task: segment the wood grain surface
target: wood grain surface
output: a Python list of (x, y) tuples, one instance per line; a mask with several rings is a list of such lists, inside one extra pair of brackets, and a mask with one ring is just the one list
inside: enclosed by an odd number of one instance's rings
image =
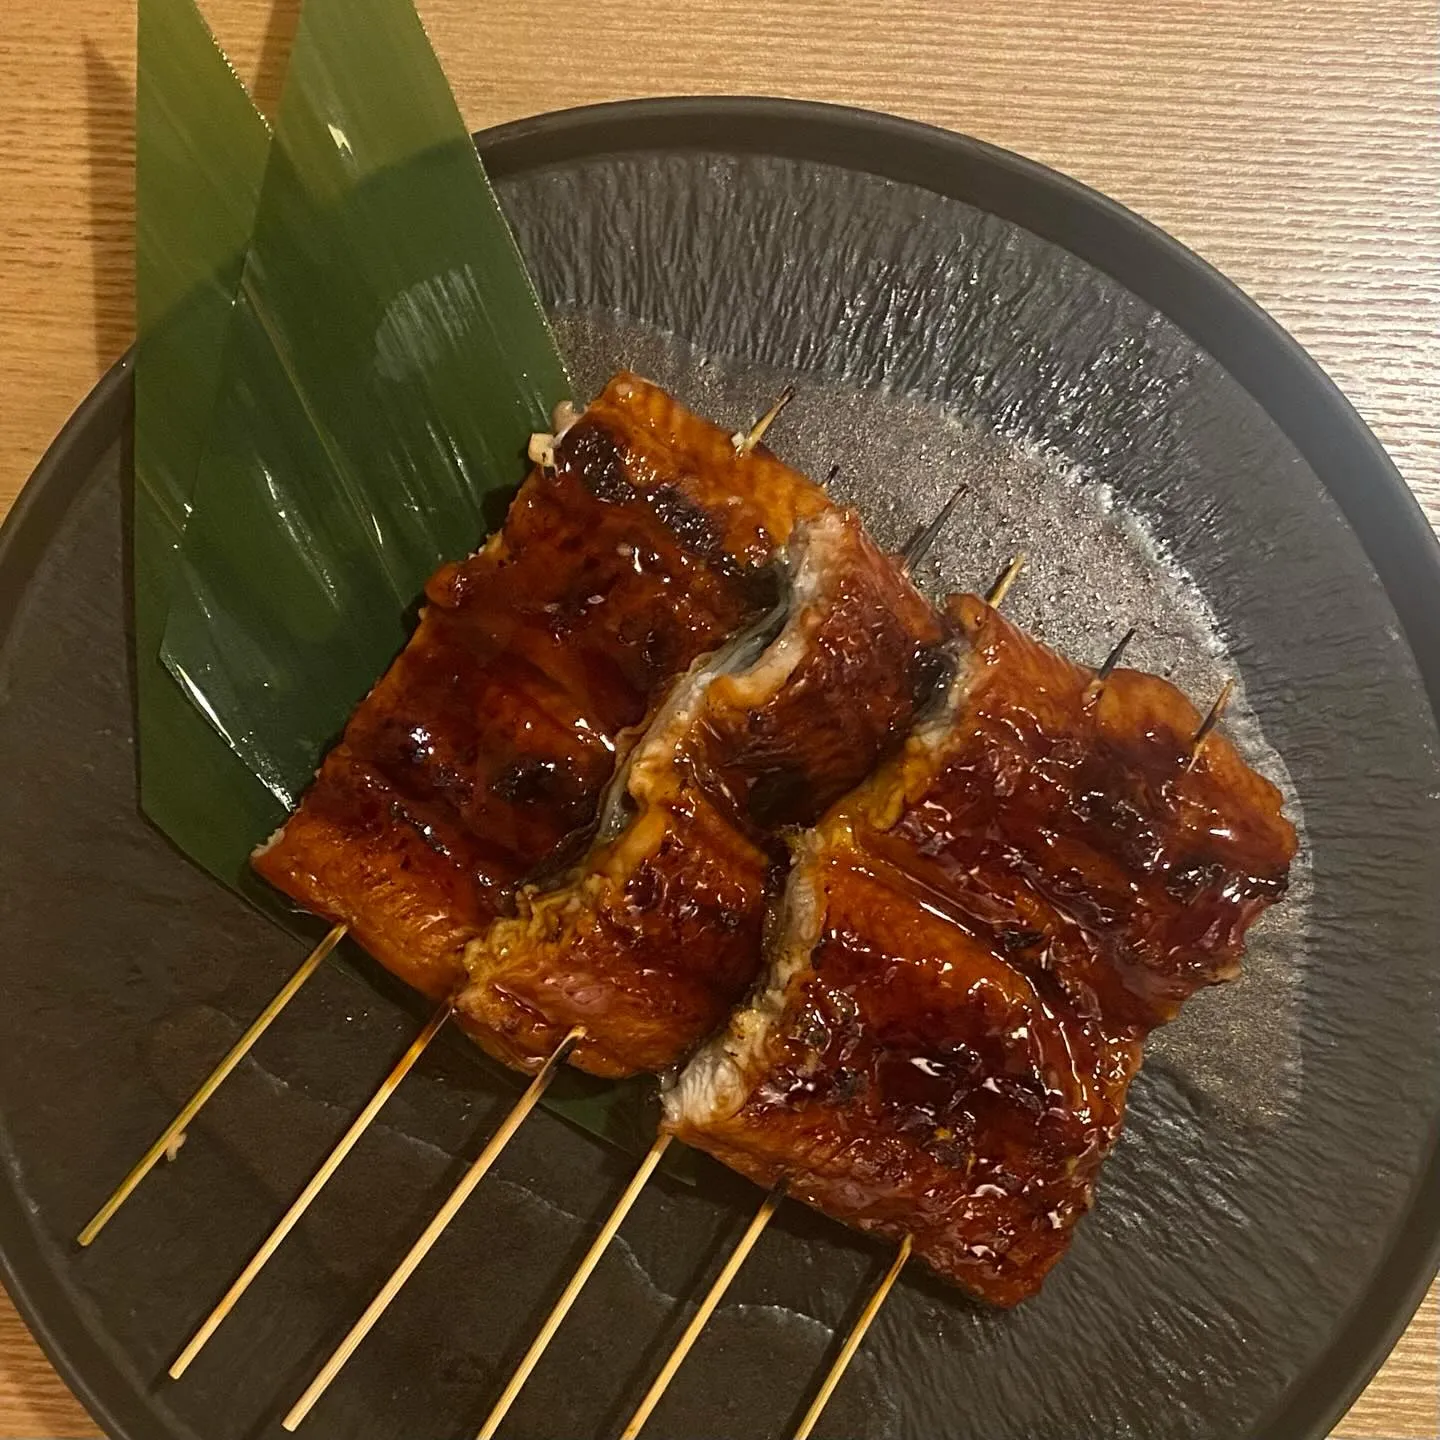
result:
[[(629, 96), (689, 93), (764, 93), (841, 101), (899, 113), (969, 133), (1060, 168), (1148, 216), (1217, 265), (1278, 318), (1329, 371), (1383, 440), (1435, 522), (1440, 523), (1440, 54), (1435, 0), (1031, 0), (785, 0), (653, 0), (643, 8), (590, 0), (424, 0), (419, 5), (467, 117), (474, 128), (547, 109)], [(67, 416), (131, 338), (134, 11), (125, 0), (5, 0), (0, 12), (0, 481), (2, 514)], [(1440, 1435), (1440, 1309), (1435, 1292), (1337, 1435), (1378, 1440), (1436, 1440)], [(56, 1376), (0, 1292), (0, 1440), (94, 1436), (99, 1433)], [(203, 0), (208, 17), (264, 108), (273, 109), (298, 0)]]

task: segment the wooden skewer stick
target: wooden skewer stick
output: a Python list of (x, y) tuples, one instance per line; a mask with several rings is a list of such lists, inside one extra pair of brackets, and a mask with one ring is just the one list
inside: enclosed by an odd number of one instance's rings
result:
[(1003, 602), (1028, 559), (1022, 551), (1014, 557), (997, 580), (986, 597), (986, 603), (993, 608), (998, 608)]
[(932, 548), (962, 498), (967, 492), (968, 486), (962, 483), (956, 489), (933, 519), (917, 533), (901, 554), (907, 567), (912, 569)]
[(794, 1435), (794, 1440), (808, 1440), (822, 1413), (908, 1260), (912, 1246), (912, 1236), (906, 1235), (888, 1271), (872, 1294), (852, 1328), (821, 1386)]
[(448, 1002), (441, 1006), (403, 1054), (283, 1216), (169, 1369), (170, 1378), (179, 1380), (313, 1202), (452, 1014), (452, 1005)]
[(1224, 713), (1230, 702), (1235, 686), (1234, 678), (1227, 678), (1210, 710), (1200, 725), (1191, 741), (1189, 758), (1185, 769), (1190, 770), (1194, 768), (1206, 740)]
[(510, 1409), (654, 1171), (673, 1137), (662, 1133), (652, 1146), (613, 1209), (490, 1413), (476, 1440), (492, 1440)]
[(1087, 686), (1083, 697), (1086, 702), (1093, 703), (1100, 695), (1127, 648), (1137, 633), (1138, 627), (1132, 626), (1121, 638), (1106, 657)]
[(775, 420), (792, 399), (794, 394), (793, 387), (787, 386), (769, 409), (748, 432), (738, 432), (732, 438), (737, 454), (744, 455), (754, 450)]
[(162, 1156), (178, 1147), (186, 1128), (348, 930), (345, 924), (336, 924), (313, 949), (281, 989), (269, 1002), (217, 1066), (203, 1082), (77, 1237), (80, 1246), (89, 1246)]
[(576, 1027), (561, 1041), (441, 1207), (281, 1423), (286, 1431), (295, 1431), (431, 1249), (543, 1095), (563, 1060), (585, 1033), (583, 1027)]
[(1121, 638), (1106, 657), (1096, 674), (1096, 680), (1103, 686), (1113, 672), (1127, 648), (1136, 635), (1138, 627), (1132, 626)]
[(621, 1440), (636, 1440), (686, 1357), (784, 1197), (787, 1182), (782, 1179), (770, 1191), (739, 1241), (633, 1416), (622, 1433)]

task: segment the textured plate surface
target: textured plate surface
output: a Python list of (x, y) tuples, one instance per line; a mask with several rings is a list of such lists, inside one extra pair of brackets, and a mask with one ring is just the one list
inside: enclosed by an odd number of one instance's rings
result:
[[(529, 122), (486, 138), (492, 173), (582, 383), (631, 362), (743, 424), (787, 377), (801, 386), (776, 448), (839, 479), (886, 538), (900, 537), (960, 478), (972, 486), (930, 578), (981, 586), (1013, 547), (1037, 556), (1014, 612), (1081, 658), (1097, 658), (1133, 615), (1145, 625), (1139, 659), (1201, 689), (1231, 670), (1244, 682), (1243, 739), (1292, 786), (1312, 874), (1271, 927), (1249, 982), (1201, 999), (1144, 1070), (1096, 1212), (1040, 1300), (1006, 1316), (977, 1310), (915, 1273), (903, 1281), (824, 1420), (826, 1436), (1059, 1439), (1322, 1434), (1420, 1294), (1435, 1226), (1419, 1195), (1435, 1164), (1440, 831), (1436, 636), (1424, 626), (1440, 600), (1433, 543), (1373, 441), (1300, 353), (1203, 266), (1101, 200), (1012, 158), (916, 127), (810, 108), (691, 102)], [(438, 1046), (183, 1384), (160, 1380), (175, 1352), (413, 1031), (417, 1011), (362, 963), (327, 966), (193, 1129), (180, 1161), (149, 1179), (91, 1252), (75, 1254), (69, 1237), (298, 957), (293, 942), (182, 861), (136, 817), (122, 532), (129, 471), (125, 375), (93, 396), (20, 502), (0, 554), (0, 832), (13, 839), (0, 861), (0, 1239), (17, 1297), (105, 1425), (131, 1438), (279, 1436), (277, 1419), (421, 1224), (509, 1097), (457, 1041)], [(629, 1160), (544, 1115), (529, 1124), (304, 1432), (361, 1439), (469, 1433), (620, 1185)], [(661, 1182), (646, 1197), (506, 1427), (514, 1438), (615, 1432), (757, 1194), (716, 1168), (696, 1190)], [(884, 1261), (874, 1248), (792, 1205), (767, 1235), (652, 1425), (670, 1439), (786, 1435), (833, 1341)]]

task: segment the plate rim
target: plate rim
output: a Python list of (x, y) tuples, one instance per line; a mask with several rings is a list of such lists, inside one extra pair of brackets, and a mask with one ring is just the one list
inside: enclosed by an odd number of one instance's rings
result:
[[(1206, 261), (1141, 216), (1059, 171), (982, 141), (913, 120), (843, 105), (752, 96), (672, 97), (590, 104), (517, 120), (479, 132), (474, 138), (493, 180), (582, 159), (656, 149), (762, 154), (864, 172), (974, 205), (1056, 244), (1117, 281), (1179, 327), (1256, 400), (1309, 464), (1362, 544), (1399, 619), (1437, 721), (1440, 710), (1440, 573), (1440, 546), (1422, 509), (1378, 439), (1318, 363), (1270, 315)], [(1372, 1379), (1413, 1317), (1440, 1265), (1440, 1130), (1435, 1130), (1414, 1181), (1409, 1205), (1370, 1281), (1323, 1354), (1251, 1432), (1286, 1439), (1326, 1436)], [(119, 1440), (140, 1440), (151, 1433), (153, 1388), (134, 1384), (98, 1345), (69, 1301), (48, 1304), (49, 1268), (20, 1257), (41, 1254), (30, 1219), (9, 1187), (0, 1186), (0, 1279), (51, 1363), (98, 1424)], [(132, 355), (128, 352), (98, 381), (52, 442), (0, 526), (0, 646), (5, 641), (35, 565), (79, 490), (73, 477), (85, 473), (128, 424)]]

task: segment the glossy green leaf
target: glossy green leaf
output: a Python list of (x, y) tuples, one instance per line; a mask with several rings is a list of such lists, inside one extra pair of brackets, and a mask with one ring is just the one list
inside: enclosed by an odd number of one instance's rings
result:
[[(187, 854), (270, 910), (283, 911), (247, 871), (249, 850), (275, 826), (353, 707), (407, 637), (421, 585), (438, 563), (475, 549), (524, 469), (525, 440), (569, 391), (563, 368), (504, 220), (413, 10), (395, 0), (306, 0), (267, 170), (267, 133), (187, 0), (143, 0), (139, 210), (142, 316), (165, 320), (142, 341), (136, 447), (137, 661), (147, 810)], [(620, 1147), (642, 1152), (654, 1137), (654, 1082), (612, 1086), (572, 1072), (559, 1078), (546, 1106)], [(164, 660), (183, 681), (193, 708), (155, 658), (168, 604)]]
[(299, 23), (251, 246), (243, 274), (208, 448), (201, 467), (183, 550), (185, 584), (172, 605), (163, 651), (166, 664), (227, 741), (280, 801), (293, 802), (351, 711), (406, 640), (424, 581), (440, 562), (474, 550), (487, 530), (487, 501), (501, 500), (524, 475), (526, 438), (569, 391), (564, 369), (515, 246), (441, 70), (408, 0), (307, 0)]
[(158, 658), (191, 498), (219, 383), (226, 332), (258, 201), (269, 143), (269, 131), (190, 0), (139, 0), (136, 104), (136, 276), (138, 337), (135, 370), (134, 498), (132, 515), (134, 643), (141, 801), (145, 812), (186, 854), (231, 885), (244, 870), (252, 836), (276, 825), (281, 812), (276, 801), (185, 698)]

